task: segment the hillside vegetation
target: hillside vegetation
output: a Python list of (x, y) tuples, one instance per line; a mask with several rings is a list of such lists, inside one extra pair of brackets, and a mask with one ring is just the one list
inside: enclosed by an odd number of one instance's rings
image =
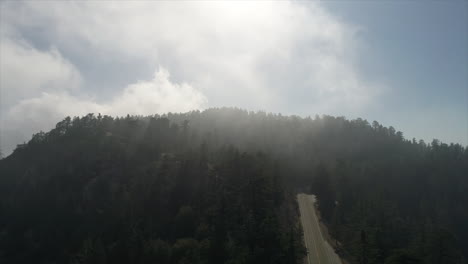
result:
[(228, 108), (185, 113), (148, 116), (130, 116), (118, 118), (90, 114), (84, 117), (66, 118), (50, 131), (35, 134), (27, 144), (20, 146), (9, 156), (0, 161), (0, 263), (15, 263), (302, 263), (305, 252), (295, 196), (298, 191), (317, 194), (320, 214), (336, 242), (337, 251), (352, 263), (422, 263), (437, 264), (466, 263), (468, 248), (468, 150), (457, 144), (445, 144), (435, 140), (429, 144), (422, 141), (404, 139), (402, 133), (374, 122), (370, 125), (366, 120), (327, 116), (306, 118)]

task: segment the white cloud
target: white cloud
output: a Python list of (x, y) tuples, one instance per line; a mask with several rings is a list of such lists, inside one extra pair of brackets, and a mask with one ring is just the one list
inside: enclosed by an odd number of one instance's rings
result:
[[(113, 2), (39, 3), (29, 2), (22, 5), (11, 4), (12, 14), (22, 14), (26, 16), (7, 16), (10, 23), (17, 27), (26, 28), (39, 25), (49, 28), (48, 35), (54, 42), (72, 49), (78, 49), (77, 45), (84, 45), (91, 48), (82, 51), (88, 54), (91, 52), (140, 60), (144, 63), (165, 65), (178, 78), (185, 80), (204, 90), (213, 105), (240, 105), (246, 107), (274, 109), (285, 100), (293, 101), (298, 98), (308, 98), (309, 111), (345, 107), (346, 111), (358, 109), (368, 103), (379, 87), (365, 83), (353, 65), (356, 41), (355, 36), (357, 29), (340, 21), (315, 2), (304, 3), (291, 1), (213, 2), (196, 1), (192, 2)], [(304, 94), (294, 91), (290, 85), (299, 86)], [(279, 81), (273, 76), (283, 76)], [(301, 105), (306, 102), (294, 102)]]
[(128, 86), (109, 104), (103, 106), (103, 112), (109, 114), (123, 116), (128, 114), (141, 115), (145, 115), (157, 113), (176, 112), (186, 112), (191, 110), (203, 108), (207, 102), (207, 98), (199, 91), (186, 83), (178, 84), (170, 82), (169, 77), (169, 72), (161, 67), (155, 74), (154, 78), (150, 81), (142, 81)]
[(2, 95), (2, 108), (6, 108), (11, 106), (20, 100), (36, 96), (43, 92), (70, 90), (76, 89), (81, 84), (81, 76), (74, 66), (61, 56), (57, 49), (53, 48), (47, 51), (43, 52), (36, 49), (23, 40), (16, 40), (2, 34), (0, 41), (0, 84)]

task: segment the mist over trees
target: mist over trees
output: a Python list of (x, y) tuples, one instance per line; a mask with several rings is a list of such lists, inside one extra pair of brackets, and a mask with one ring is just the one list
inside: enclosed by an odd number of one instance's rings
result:
[(384, 127), (375, 121), (371, 124), (362, 119), (348, 120), (343, 117), (326, 116), (307, 118), (229, 108), (184, 113), (148, 116), (130, 116), (117, 118), (90, 114), (84, 117), (64, 118), (52, 131), (35, 134), (30, 141), (0, 161), (0, 262), (17, 263), (301, 263), (305, 253), (295, 197), (296, 192), (310, 192), (316, 194), (322, 219), (335, 239), (338, 252), (352, 263), (465, 263), (468, 252), (468, 150), (461, 145), (409, 140), (392, 127)]

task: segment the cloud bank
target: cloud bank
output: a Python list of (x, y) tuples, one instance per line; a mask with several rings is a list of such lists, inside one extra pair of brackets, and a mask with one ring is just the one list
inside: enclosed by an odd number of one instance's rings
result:
[(1, 2), (1, 43), (2, 135), (2, 147), (6, 153), (18, 142), (19, 134), (25, 139), (33, 132), (48, 129), (65, 116), (98, 112), (116, 115), (137, 114), (151, 114), (171, 111), (180, 112), (214, 106), (230, 106), (305, 114), (326, 113), (334, 114), (357, 113), (370, 104), (381, 90), (381, 86), (367, 82), (357, 70), (355, 63), (358, 56), (359, 40), (357, 36), (358, 28), (347, 24), (332, 15), (317, 2), (302, 3), (293, 1), (255, 2), (58, 2)]

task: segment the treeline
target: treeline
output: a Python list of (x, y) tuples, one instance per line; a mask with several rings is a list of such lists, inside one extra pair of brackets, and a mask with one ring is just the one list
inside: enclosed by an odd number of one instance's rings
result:
[(300, 263), (305, 253), (294, 194), (284, 184), (284, 171), (278, 162), (259, 152), (253, 153), (241, 152), (232, 146), (209, 148), (209, 142), (196, 143), (188, 122), (172, 123), (165, 117), (140, 117), (113, 118), (106, 116), (87, 115), (81, 118), (65, 119), (49, 132), (36, 134), (26, 146), (22, 146), (0, 163), (0, 263)]
[(342, 117), (318, 116), (305, 118), (227, 108), (185, 113), (148, 116), (130, 116), (119, 118), (92, 115), (65, 119), (49, 132), (36, 134), (25, 146), (18, 147), (12, 155), (0, 161), (0, 259), (16, 262), (70, 263), (300, 263), (304, 253), (294, 192), (311, 192), (317, 195), (322, 219), (335, 239), (338, 252), (352, 263), (465, 263), (468, 252), (468, 150), (457, 144), (446, 144), (435, 140), (429, 144), (413, 139), (409, 140), (392, 127), (385, 127), (374, 121), (371, 125), (364, 119), (348, 120)]

